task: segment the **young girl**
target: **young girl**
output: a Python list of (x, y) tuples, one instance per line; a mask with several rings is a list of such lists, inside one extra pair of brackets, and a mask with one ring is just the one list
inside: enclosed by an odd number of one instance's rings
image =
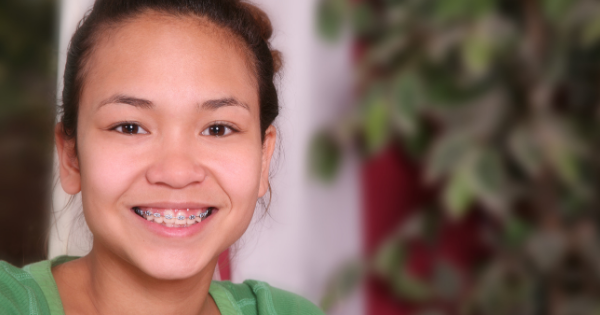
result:
[(211, 281), (219, 254), (239, 239), (249, 225), (257, 200), (269, 190), (269, 166), (275, 145), (276, 131), (272, 124), (278, 113), (278, 102), (273, 77), (280, 63), (277, 52), (270, 50), (268, 41), (272, 31), (268, 17), (255, 6), (235, 0), (98, 0), (75, 33), (70, 44), (65, 72), (61, 118), (55, 129), (61, 185), (68, 194), (81, 193), (85, 219), (93, 235), (92, 251), (80, 259), (65, 256), (29, 265), (21, 269), (0, 262), (0, 314), (272, 314), (323, 314), (305, 299), (258, 281), (246, 281), (242, 284)]

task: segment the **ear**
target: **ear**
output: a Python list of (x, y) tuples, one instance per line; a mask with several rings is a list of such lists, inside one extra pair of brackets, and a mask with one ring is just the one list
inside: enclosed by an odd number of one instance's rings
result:
[(81, 179), (78, 160), (75, 150), (75, 139), (66, 139), (63, 130), (63, 123), (57, 123), (55, 127), (55, 140), (58, 158), (59, 172), (61, 184), (64, 191), (69, 194), (74, 195), (78, 193), (81, 189)]
[(259, 198), (264, 196), (268, 190), (269, 186), (269, 175), (270, 165), (274, 150), (276, 144), (277, 132), (276, 128), (272, 125), (270, 125), (265, 132), (265, 135), (263, 143), (262, 156), (262, 160), (261, 175), (259, 191)]

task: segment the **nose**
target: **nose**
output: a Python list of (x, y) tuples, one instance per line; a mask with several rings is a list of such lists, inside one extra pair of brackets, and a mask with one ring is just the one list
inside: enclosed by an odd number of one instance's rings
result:
[(146, 172), (146, 179), (152, 184), (168, 186), (175, 189), (180, 189), (195, 184), (203, 182), (206, 177), (206, 171), (199, 158), (193, 151), (193, 145), (189, 144), (184, 141), (172, 141), (165, 141), (156, 152), (153, 162), (148, 168)]

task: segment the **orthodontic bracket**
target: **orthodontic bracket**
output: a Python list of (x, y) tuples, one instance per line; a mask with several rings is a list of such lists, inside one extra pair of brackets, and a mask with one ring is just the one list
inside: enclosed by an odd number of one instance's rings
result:
[[(160, 213), (153, 213), (149, 210), (145, 211), (145, 212), (137, 207), (134, 208), (135, 213), (141, 216), (153, 216), (157, 218), (158, 218), (162, 217)], [(202, 219), (205, 219), (208, 215), (212, 213), (213, 208), (209, 208), (208, 210), (196, 216), (197, 215), (191, 215), (188, 217), (190, 220), (194, 220), (198, 217)], [(185, 220), (186, 216), (182, 215), (178, 215), (176, 218), (178, 220)], [(170, 214), (164, 215), (165, 220), (166, 219), (171, 219), (175, 218)]]

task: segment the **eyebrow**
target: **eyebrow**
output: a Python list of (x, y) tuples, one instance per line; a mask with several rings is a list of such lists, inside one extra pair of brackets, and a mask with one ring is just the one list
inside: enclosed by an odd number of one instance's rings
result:
[(152, 108), (155, 105), (151, 101), (124, 95), (119, 94), (110, 97), (99, 104), (98, 108), (108, 104), (125, 104), (146, 109)]
[[(110, 97), (107, 99), (101, 102), (98, 108), (108, 104), (125, 104), (146, 109), (151, 109), (154, 105), (151, 101), (134, 97), (119, 94)], [(249, 111), (250, 109), (248, 105), (231, 97), (226, 98), (216, 99), (212, 100), (208, 100), (202, 103), (201, 109), (214, 110), (218, 109), (222, 107), (233, 106), (238, 106), (244, 108)]]
[(213, 110), (215, 110), (222, 107), (233, 106), (239, 106), (249, 111), (250, 110), (248, 105), (235, 99), (236, 98), (229, 98), (225, 98), (205, 101), (201, 106), (202, 109)]

